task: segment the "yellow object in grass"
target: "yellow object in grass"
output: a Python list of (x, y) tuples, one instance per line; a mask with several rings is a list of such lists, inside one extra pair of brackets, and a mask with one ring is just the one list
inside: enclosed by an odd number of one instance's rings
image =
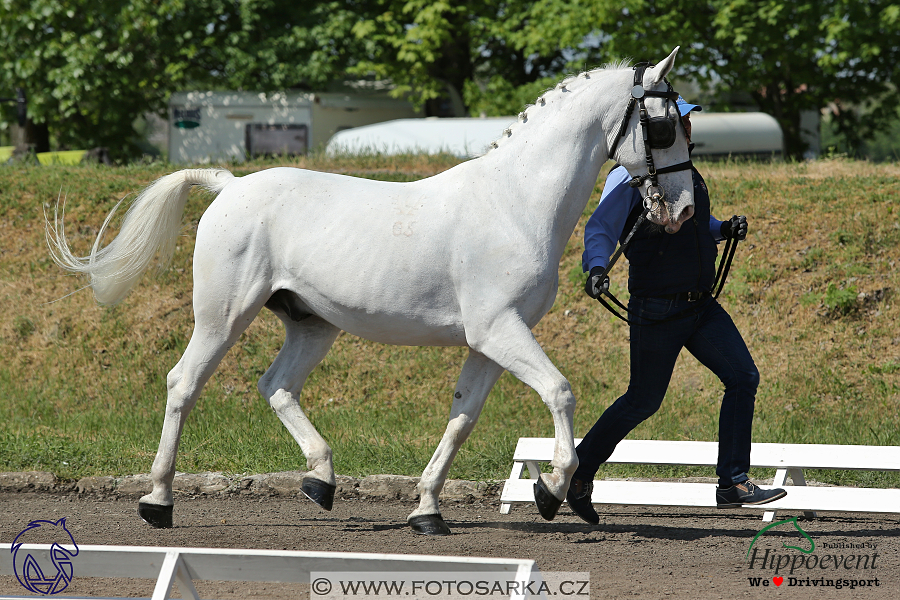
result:
[(85, 150), (72, 150), (70, 151), (61, 151), (37, 153), (37, 157), (39, 162), (44, 165), (55, 164), (72, 165), (80, 163), (86, 152)]

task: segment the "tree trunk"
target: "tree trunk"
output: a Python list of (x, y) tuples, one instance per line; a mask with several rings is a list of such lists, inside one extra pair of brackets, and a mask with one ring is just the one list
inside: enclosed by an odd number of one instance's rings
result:
[(29, 119), (24, 128), (24, 145), (27, 149), (32, 150), (37, 153), (50, 151), (49, 128), (47, 123), (35, 123)]

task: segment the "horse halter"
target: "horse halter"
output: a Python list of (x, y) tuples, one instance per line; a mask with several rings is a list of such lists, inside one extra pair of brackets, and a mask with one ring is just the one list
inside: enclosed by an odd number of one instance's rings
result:
[[(635, 176), (629, 181), (629, 185), (634, 188), (641, 186), (647, 179), (651, 180), (644, 203), (645, 209), (650, 209), (654, 203), (661, 202), (665, 196), (665, 190), (658, 182), (657, 175), (691, 169), (692, 165), (691, 160), (657, 169), (652, 156), (652, 149), (665, 149), (672, 146), (676, 139), (676, 122), (680, 122), (680, 117), (673, 119), (669, 117), (669, 103), (678, 101), (678, 93), (674, 91), (668, 80), (664, 78), (668, 90), (663, 92), (643, 89), (643, 77), (646, 69), (652, 65), (647, 61), (634, 66), (634, 85), (631, 91), (631, 96), (618, 132), (607, 157), (612, 160), (621, 139), (625, 136), (635, 105), (639, 105), (639, 117), (642, 130), (646, 161), (648, 171), (647, 175)], [(666, 115), (661, 117), (650, 117), (645, 105), (645, 97), (657, 97), (666, 99)], [(654, 188), (659, 191), (655, 194), (651, 193)]]

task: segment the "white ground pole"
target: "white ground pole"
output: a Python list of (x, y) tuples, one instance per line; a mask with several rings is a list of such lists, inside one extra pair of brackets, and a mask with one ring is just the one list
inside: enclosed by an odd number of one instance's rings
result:
[[(192, 581), (266, 581), (284, 583), (310, 583), (310, 572), (380, 572), (388, 576), (392, 572), (422, 572), (509, 573), (509, 581), (522, 582), (514, 589), (523, 589), (530, 580), (541, 581), (540, 571), (533, 560), (509, 558), (483, 558), (463, 556), (430, 556), (410, 554), (372, 554), (360, 552), (306, 552), (282, 550), (244, 550), (213, 548), (168, 548), (148, 546), (103, 546), (79, 545), (77, 555), (72, 560), (74, 577), (119, 577), (157, 579), (152, 600), (168, 600), (173, 582), (177, 582), (183, 598), (200, 599)], [(50, 564), (50, 544), (23, 544), (19, 551), (31, 553), (42, 564)], [(0, 544), (0, 575), (14, 575), (11, 544)], [(34, 598), (34, 593), (27, 596), (0, 596), (0, 600)], [(524, 600), (525, 595), (513, 594), (511, 600)], [(53, 598), (70, 600), (76, 597), (54, 595)]]
[[(366, 553), (287, 551), (248, 549), (223, 549), (125, 546), (78, 545), (78, 555), (73, 558), (73, 577), (148, 578), (158, 580), (151, 600), (168, 600), (173, 581), (177, 583), (184, 599), (200, 600), (192, 581), (197, 580), (228, 581), (259, 581), (289, 583), (310, 583), (310, 572), (380, 572), (388, 576), (392, 572), (424, 572), (509, 573), (509, 581), (522, 582), (514, 589), (523, 589), (530, 580), (541, 581), (540, 571), (533, 560), (519, 559)], [(49, 544), (23, 544), (18, 552), (29, 552), (42, 564), (51, 564)], [(10, 544), (0, 544), (0, 575), (15, 575)], [(0, 596), (0, 600), (35, 598), (23, 587), (28, 596)], [(58, 600), (71, 600), (78, 597), (53, 595)], [(525, 600), (525, 595), (513, 594), (510, 600)]]

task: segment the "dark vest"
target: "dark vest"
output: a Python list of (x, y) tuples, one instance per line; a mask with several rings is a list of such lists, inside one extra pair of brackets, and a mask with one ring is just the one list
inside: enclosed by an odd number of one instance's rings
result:
[[(628, 288), (631, 295), (650, 297), (690, 291), (710, 291), (714, 280), (717, 245), (709, 229), (710, 207), (709, 194), (704, 180), (697, 170), (692, 168), (695, 210), (693, 217), (683, 224), (676, 234), (666, 234), (662, 227), (645, 221), (635, 234), (625, 254), (629, 261), (629, 277)], [(628, 218), (620, 239), (620, 243), (631, 229), (644, 208), (639, 201)]]

